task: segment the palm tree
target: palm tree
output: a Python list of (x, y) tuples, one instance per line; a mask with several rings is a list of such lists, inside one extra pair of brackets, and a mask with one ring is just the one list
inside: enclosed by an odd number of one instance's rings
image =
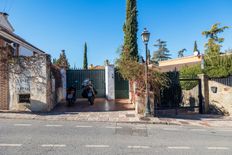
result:
[(179, 51), (178, 52), (178, 58), (184, 57), (184, 52), (187, 51), (185, 48)]

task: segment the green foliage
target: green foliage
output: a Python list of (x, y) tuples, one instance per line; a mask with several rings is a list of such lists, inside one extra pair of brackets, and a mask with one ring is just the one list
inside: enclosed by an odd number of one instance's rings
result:
[(187, 51), (185, 48), (179, 51), (178, 52), (178, 58), (184, 57), (184, 52)]
[(60, 55), (59, 60), (58, 58), (55, 62), (55, 66), (56, 65), (63, 68), (69, 69), (70, 67), (70, 65), (67, 58), (66, 57), (65, 50), (62, 50)]
[(205, 72), (208, 76), (213, 78), (213, 77), (217, 78), (222, 77), (226, 77), (230, 75), (232, 75), (232, 55), (224, 55), (212, 57), (210, 57), (206, 55), (205, 60)]
[[(137, 83), (137, 92), (141, 95), (143, 96), (145, 93), (145, 68), (144, 64), (140, 64), (137, 60), (137, 59), (129, 56), (129, 53), (126, 52), (122, 52), (121, 57), (121, 58), (116, 61), (117, 68), (120, 73), (124, 79), (126, 79), (130, 81), (133, 81)], [(166, 86), (167, 80), (165, 74), (159, 72), (157, 68), (155, 67), (149, 67), (148, 76), (148, 81), (150, 85), (153, 90), (156, 90), (162, 86)]]
[(193, 52), (197, 52), (195, 51), (199, 52), (196, 40), (194, 43), (194, 48)]
[(83, 69), (87, 70), (88, 69), (88, 65), (87, 52), (87, 43), (85, 43), (84, 48), (84, 54), (83, 65)]
[(126, 5), (126, 21), (123, 27), (124, 35), (124, 40), (123, 51), (129, 53), (129, 57), (132, 57), (136, 59), (137, 62), (138, 60), (138, 53), (137, 36), (138, 27), (137, 14), (137, 0), (127, 0)]
[(202, 34), (208, 38), (208, 42), (205, 45), (206, 49), (205, 52), (206, 54), (204, 58), (205, 64), (205, 73), (210, 77), (225, 77), (231, 74), (231, 66), (232, 68), (231, 61), (231, 56), (221, 55), (220, 56), (221, 50), (220, 52), (221, 47), (221, 43), (223, 43), (224, 39), (224, 38), (217, 37), (219, 36), (217, 35), (225, 31), (224, 30), (230, 28), (227, 26), (219, 27), (220, 25), (221, 24), (217, 23), (213, 25), (209, 31), (204, 31)]
[(153, 52), (153, 56), (152, 61), (155, 63), (159, 63), (157, 62), (162, 61), (166, 60), (171, 59), (169, 52), (168, 48), (167, 50), (167, 45), (166, 41), (162, 41), (161, 39), (158, 39), (157, 42), (158, 43), (153, 46), (158, 47), (158, 50)]
[[(183, 67), (180, 71), (180, 78), (187, 79), (192, 79), (197, 78), (197, 75), (202, 73), (201, 66), (199, 65), (196, 65), (192, 66), (187, 66)], [(197, 81), (180, 81), (181, 88), (184, 90), (190, 90), (195, 87), (198, 83)]]
[(224, 38), (217, 37), (219, 36), (217, 35), (221, 33), (225, 31), (223, 30), (230, 28), (227, 26), (219, 27), (220, 25), (220, 23), (217, 23), (213, 25), (209, 31), (206, 31), (202, 32), (202, 36), (203, 34), (207, 39), (208, 37), (208, 41), (205, 45), (205, 49), (206, 47), (205, 53), (209, 56), (213, 56), (211, 57), (218, 56), (220, 54), (220, 50), (221, 46), (220, 44), (224, 41)]

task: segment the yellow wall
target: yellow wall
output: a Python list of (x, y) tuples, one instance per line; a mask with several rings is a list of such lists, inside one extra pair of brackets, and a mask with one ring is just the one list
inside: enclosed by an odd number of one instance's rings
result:
[(159, 64), (160, 67), (165, 66), (175, 65), (180, 64), (184, 64), (197, 62), (201, 62), (202, 57), (200, 56), (201, 57), (193, 56), (187, 56), (189, 57), (185, 57), (174, 59), (172, 59), (164, 61), (160, 61)]

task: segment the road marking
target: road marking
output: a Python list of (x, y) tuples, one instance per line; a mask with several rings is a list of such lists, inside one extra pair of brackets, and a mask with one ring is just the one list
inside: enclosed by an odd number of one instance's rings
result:
[(128, 146), (128, 149), (149, 149), (151, 147), (147, 146)]
[(163, 130), (168, 131), (177, 131), (179, 129), (175, 128), (163, 128)]
[(141, 130), (146, 130), (148, 128), (141, 127), (137, 127), (134, 129)]
[(44, 126), (49, 127), (62, 127), (64, 125), (58, 125), (52, 124), (48, 124)]
[(33, 124), (14, 124), (14, 126), (31, 126)]
[(203, 130), (203, 132), (208, 130), (204, 129), (190, 129), (190, 131), (197, 131), (202, 132)]
[(111, 129), (121, 129), (123, 127), (118, 126), (116, 127), (108, 126), (104, 128)]
[(190, 147), (184, 146), (170, 146), (172, 147), (168, 147), (168, 149), (190, 149)]
[(110, 146), (108, 145), (85, 145), (85, 147), (90, 148), (108, 148)]
[(215, 131), (224, 132), (232, 132), (232, 130), (230, 129), (220, 129)]
[(22, 146), (22, 144), (0, 144), (0, 147), (18, 147)]
[(207, 149), (212, 150), (228, 150), (230, 148), (226, 147), (207, 147)]
[(92, 128), (94, 126), (82, 126), (78, 125), (75, 127), (80, 128)]
[(41, 147), (66, 147), (66, 145), (64, 144), (42, 144)]

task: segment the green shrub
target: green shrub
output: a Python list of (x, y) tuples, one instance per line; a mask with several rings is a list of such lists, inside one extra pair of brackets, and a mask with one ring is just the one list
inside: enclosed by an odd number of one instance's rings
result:
[[(180, 79), (195, 79), (199, 77), (197, 75), (202, 73), (201, 66), (199, 65), (195, 65), (193, 66), (189, 66), (191, 67), (187, 66), (183, 67), (180, 71)], [(199, 81), (180, 81), (181, 88), (184, 90), (190, 90), (196, 86), (197, 86), (198, 82)]]
[(206, 55), (205, 60), (205, 73), (211, 78), (215, 78), (226, 77), (230, 75), (232, 75), (232, 55), (228, 55), (212, 57)]

